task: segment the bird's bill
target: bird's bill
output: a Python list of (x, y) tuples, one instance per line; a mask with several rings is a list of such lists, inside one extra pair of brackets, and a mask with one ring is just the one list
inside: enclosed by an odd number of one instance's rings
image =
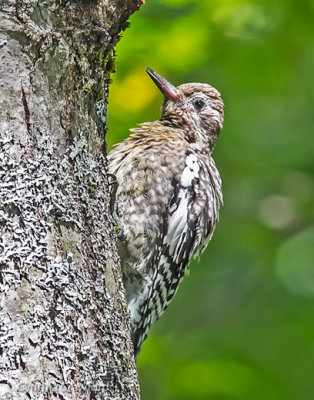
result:
[(165, 79), (157, 73), (148, 67), (146, 67), (146, 71), (156, 85), (165, 97), (165, 98), (176, 101), (178, 99), (178, 95), (176, 87), (170, 83)]

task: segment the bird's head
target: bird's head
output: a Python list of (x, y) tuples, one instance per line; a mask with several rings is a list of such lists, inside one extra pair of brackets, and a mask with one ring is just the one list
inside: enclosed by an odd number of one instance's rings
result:
[(163, 123), (182, 129), (185, 132), (186, 138), (189, 142), (199, 142), (203, 144), (207, 143), (212, 151), (223, 125), (224, 114), (223, 109), (224, 105), (219, 92), (213, 87), (204, 83), (191, 83), (183, 84), (177, 87), (174, 86), (158, 74), (149, 68), (146, 68), (147, 72), (164, 96), (165, 100), (162, 109), (162, 119)]

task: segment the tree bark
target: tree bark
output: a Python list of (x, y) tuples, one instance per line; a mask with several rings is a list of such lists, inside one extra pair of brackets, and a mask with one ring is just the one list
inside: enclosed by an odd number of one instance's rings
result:
[(60, 0), (3, 0), (0, 6), (0, 271), (0, 399), (139, 399), (139, 389), (129, 333), (128, 314), (112, 223), (110, 219), (104, 140), (106, 128), (106, 106), (110, 72), (114, 69), (112, 49), (118, 40), (120, 31), (127, 26), (127, 19), (140, 5), (139, 0)]

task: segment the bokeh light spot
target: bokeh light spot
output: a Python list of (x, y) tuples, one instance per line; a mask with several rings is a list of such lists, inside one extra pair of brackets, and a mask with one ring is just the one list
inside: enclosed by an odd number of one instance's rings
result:
[(272, 24), (272, 18), (261, 5), (248, 2), (227, 1), (219, 5), (216, 9), (212, 17), (214, 22), (220, 27), (224, 27), (224, 31), (227, 35), (251, 39), (267, 31)]
[(259, 211), (260, 218), (265, 225), (271, 228), (281, 229), (286, 227), (293, 221), (295, 214), (294, 206), (293, 202), (289, 197), (276, 195), (272, 195), (264, 199), (261, 203)]
[(145, 73), (142, 68), (138, 68), (121, 81), (114, 81), (110, 89), (110, 98), (111, 106), (110, 113), (119, 115), (123, 109), (128, 112), (133, 112), (141, 109), (155, 98), (158, 94), (158, 90), (152, 83), (150, 78)]
[(300, 233), (288, 240), (279, 248), (276, 265), (276, 272), (280, 281), (288, 291), (298, 295), (310, 296), (314, 296), (314, 227), (313, 227)]

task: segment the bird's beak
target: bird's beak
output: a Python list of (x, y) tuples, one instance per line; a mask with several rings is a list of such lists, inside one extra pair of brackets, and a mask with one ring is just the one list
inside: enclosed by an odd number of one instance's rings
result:
[(178, 100), (178, 93), (176, 87), (174, 86), (161, 76), (154, 71), (148, 67), (146, 67), (146, 71), (151, 78), (162, 93), (165, 97), (166, 98), (174, 101)]

